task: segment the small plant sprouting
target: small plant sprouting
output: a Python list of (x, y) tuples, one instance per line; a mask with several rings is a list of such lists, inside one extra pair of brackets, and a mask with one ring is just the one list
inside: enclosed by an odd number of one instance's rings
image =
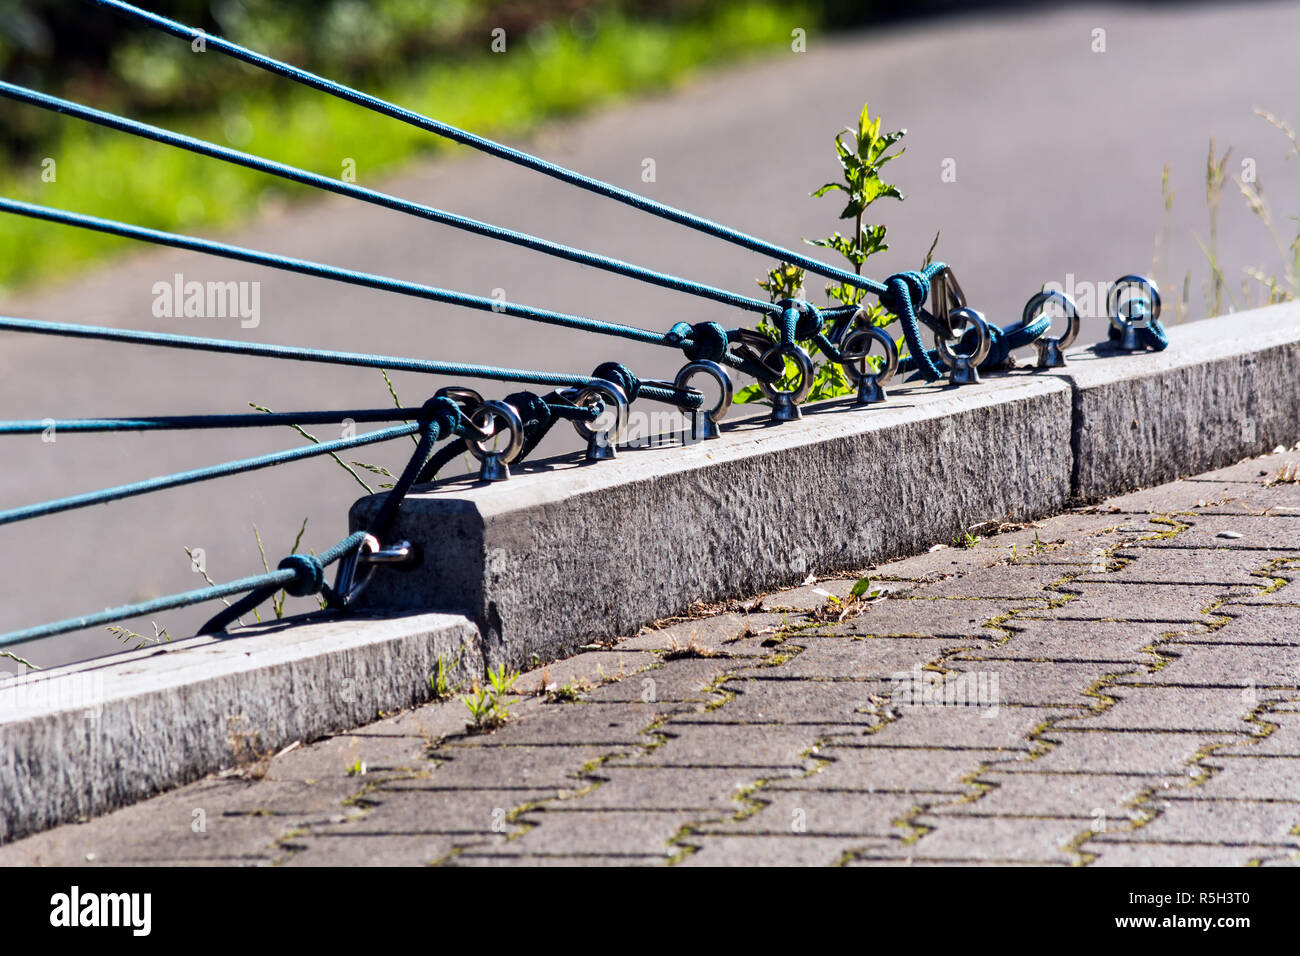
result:
[(346, 772), (348, 776), (352, 777), (365, 775), (367, 771), (366, 764), (358, 758), (354, 763), (347, 767)]
[(713, 648), (705, 648), (694, 637), (686, 644), (682, 644), (674, 638), (662, 655), (663, 661), (671, 661), (685, 659), (702, 659), (723, 658), (731, 656), (726, 652)]
[(974, 534), (968, 531), (963, 531), (953, 542), (953, 546), (969, 549), (975, 548), (981, 539)]
[(520, 671), (506, 672), (505, 666), (501, 663), (496, 670), (489, 668), (487, 672), (488, 682), (486, 686), (480, 686), (476, 683), (469, 694), (462, 698), (472, 717), (472, 728), (476, 731), (489, 731), (502, 725), (511, 717), (509, 712), (514, 703), (505, 699), (520, 676)]
[[(272, 597), (272, 607), (276, 619), (282, 619), (284, 614), (284, 608), (288, 593), (282, 589)], [(270, 568), (259, 530), (254, 523), (253, 530), (260, 557), (264, 570), (269, 572)], [(305, 517), (295, 538), (290, 554), (297, 554), (303, 538), (308, 521)], [(327, 605), (324, 599), (318, 595), (317, 600), (323, 610)], [(261, 618), (256, 609), (254, 609), (254, 616), (260, 622)]]
[(547, 687), (544, 693), (544, 699), (546, 703), (554, 704), (563, 703), (573, 703), (579, 701), (584, 693), (592, 689), (592, 683), (583, 679), (579, 679), (560, 686), (553, 686)]
[(1272, 476), (1265, 482), (1266, 486), (1271, 487), (1278, 484), (1300, 484), (1300, 463), (1294, 462), (1283, 466)]
[(440, 653), (437, 658), (437, 670), (429, 675), (429, 680), (433, 701), (442, 701), (448, 699), (451, 695), (451, 689), (449, 683), (449, 675), (452, 665), (448, 663), (444, 655)]
[(145, 647), (171, 642), (171, 637), (166, 627), (160, 628), (157, 622), (151, 622), (154, 633), (152, 637), (141, 635), (124, 626), (118, 625), (112, 625), (107, 627), (108, 632), (124, 643), (136, 642), (134, 649), (141, 649)]
[[(844, 193), (847, 201), (838, 218), (853, 222), (852, 235), (846, 236), (837, 231), (822, 239), (803, 241), (833, 251), (843, 257), (859, 276), (867, 259), (888, 249), (885, 226), (864, 222), (867, 209), (879, 199), (905, 199), (899, 189), (880, 178), (881, 167), (904, 152), (893, 148), (907, 131), (881, 133), (881, 118), (871, 118), (867, 104), (863, 106), (856, 128), (848, 127), (837, 133), (834, 144), (843, 179), (825, 184), (811, 194), (815, 199), (836, 192)], [(819, 360), (820, 350), (812, 340), (798, 342), (814, 358), (815, 378), (809, 401), (817, 401), (850, 394), (854, 389), (839, 363)], [(805, 270), (782, 261), (757, 283), (767, 292), (772, 302), (802, 297)], [(824, 292), (833, 305), (861, 305), (866, 291), (850, 283), (827, 283)], [(866, 308), (867, 319), (872, 325), (887, 326), (896, 318), (877, 304)], [(737, 402), (759, 401), (764, 395), (756, 384), (738, 391)], [(779, 342), (779, 332), (766, 317), (759, 324), (759, 329)], [(795, 383), (790, 373), (777, 386), (786, 390)], [(927, 262), (934, 253), (932, 244)]]

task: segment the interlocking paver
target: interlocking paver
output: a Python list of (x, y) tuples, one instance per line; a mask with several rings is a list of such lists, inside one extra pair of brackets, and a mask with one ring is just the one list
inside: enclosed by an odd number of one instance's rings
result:
[(1295, 830), (1300, 814), (1295, 804), (1244, 800), (1227, 801), (1187, 799), (1166, 799), (1157, 803), (1158, 815), (1149, 822), (1130, 831), (1097, 833), (1088, 843), (1132, 842), (1209, 843), (1246, 843), (1257, 845), (1300, 848), (1300, 837)]
[(1146, 623), (1095, 621), (1050, 621), (1038, 620), (1017, 616), (1004, 624), (1010, 636), (1005, 644), (978, 652), (981, 657), (992, 659), (1000, 657), (1060, 661), (1082, 660), (1112, 663), (1152, 662), (1158, 658), (1143, 651), (1175, 634), (1180, 638), (1184, 635), (1202, 633), (1207, 629), (1204, 625), (1173, 625), (1165, 623)]
[(1046, 608), (1047, 598), (1029, 601), (1004, 601), (960, 598), (956, 599), (910, 599), (905, 597), (886, 600), (870, 606), (859, 616), (851, 620), (841, 632), (846, 635), (873, 636), (916, 635), (926, 637), (971, 637), (992, 641), (1000, 640), (1001, 633), (985, 625), (1014, 611), (1033, 607), (1037, 613)]
[(1064, 730), (1172, 731), (1189, 733), (1230, 732), (1252, 734), (1251, 725), (1247, 722), (1252, 706), (1239, 691), (1208, 688), (1131, 684), (1120, 681), (1108, 685), (1105, 692), (1117, 701), (1113, 706), (1099, 712), (1062, 719), (1055, 727)]
[[(764, 789), (754, 793), (753, 798), (759, 805), (753, 812), (734, 820), (713, 822), (694, 827), (694, 833), (701, 836), (749, 834), (770, 836), (807, 833), (812, 835), (857, 837), (870, 836), (885, 838), (900, 832), (898, 821), (926, 799), (917, 795), (852, 792), (794, 791), (788, 790), (768, 791)], [(944, 800), (946, 796), (937, 794), (933, 799)]]
[(1079, 584), (1154, 583), (1262, 586), (1273, 576), (1284, 576), (1287, 572), (1281, 571), (1265, 576), (1272, 567), (1293, 557), (1295, 552), (1222, 548), (1211, 545), (1204, 548), (1164, 548), (1155, 553), (1144, 552), (1120, 569), (1102, 574), (1089, 573), (1076, 578)]
[(660, 729), (667, 742), (647, 754), (613, 758), (611, 766), (638, 766), (762, 768), (779, 767), (808, 771), (816, 766), (816, 760), (804, 755), (829, 728), (772, 726), (758, 728), (748, 724), (674, 723)]
[(1012, 773), (1106, 773), (1175, 776), (1190, 774), (1194, 770), (1193, 763), (1202, 751), (1213, 744), (1236, 743), (1241, 739), (1237, 735), (1089, 730), (1069, 731), (1053, 726), (1042, 734), (1042, 742), (1051, 749), (1031, 760), (997, 764), (997, 769)]
[(490, 733), (469, 732), (460, 700), (432, 704), (271, 756), (82, 825), (62, 827), (0, 848), (0, 865), (55, 863), (289, 865), (755, 865), (776, 864), (1295, 865), (1300, 858), (1300, 597), (1300, 485), (1264, 483), (1287, 457), (1274, 456), (983, 537), (971, 548), (949, 546), (864, 571), (890, 595), (863, 603), (850, 598), (856, 575), (817, 581), (649, 628), (621, 643), (595, 647), (520, 677), (509, 722)]
[(979, 799), (932, 807), (929, 814), (949, 816), (1028, 816), (1091, 819), (1099, 816), (1126, 816), (1128, 803), (1155, 786), (1155, 782), (1147, 778), (1124, 775), (1089, 774), (1045, 775), (986, 773), (978, 776), (978, 783), (989, 788)]
[(1023, 619), (1041, 618), (1059, 620), (1106, 620), (1181, 624), (1202, 622), (1208, 610), (1230, 598), (1249, 596), (1257, 592), (1255, 588), (1248, 586), (1162, 584), (1148, 585), (1100, 582), (1086, 583), (1075, 581), (1070, 589), (1079, 595), (1059, 606), (1018, 615)]
[(845, 790), (965, 794), (975, 789), (964, 781), (979, 770), (984, 760), (998, 754), (996, 750), (960, 750), (937, 747), (878, 747), (844, 746), (831, 743), (819, 749), (818, 756), (828, 761), (810, 775), (768, 781), (765, 790), (796, 789)]
[(1178, 637), (1179, 642), (1216, 644), (1300, 644), (1300, 607), (1255, 605), (1242, 602), (1233, 602), (1216, 609), (1216, 622), (1221, 626), (1208, 631), (1186, 633)]

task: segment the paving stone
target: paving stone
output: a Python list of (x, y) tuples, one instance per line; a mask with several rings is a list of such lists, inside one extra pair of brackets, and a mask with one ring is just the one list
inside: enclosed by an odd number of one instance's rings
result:
[[(1245, 756), (1292, 757), (1300, 757), (1300, 713), (1270, 711), (1260, 716), (1260, 720), (1276, 727), (1265, 735), (1238, 742), (1215, 752), (1219, 754)], [(1266, 727), (1256, 727), (1262, 734)]]
[(874, 604), (860, 615), (835, 629), (835, 633), (844, 635), (881, 636), (916, 635), (928, 637), (970, 637), (996, 641), (1002, 636), (998, 630), (986, 626), (987, 622), (1003, 617), (1012, 611), (1034, 608), (1035, 613), (1042, 613), (1046, 604), (1045, 600), (1025, 601), (1002, 601), (978, 599), (919, 599), (897, 598)]
[(564, 804), (548, 804), (545, 808), (527, 812), (518, 819), (519, 824), (533, 827), (510, 841), (505, 848), (509, 852), (532, 855), (541, 854), (600, 854), (663, 855), (665, 861), (674, 850), (668, 843), (683, 827), (697, 819), (691, 812), (639, 810), (635, 812), (569, 809)]
[(1190, 765), (1201, 751), (1215, 743), (1237, 743), (1241, 738), (1234, 735), (1167, 733), (1153, 732), (1133, 733), (1106, 731), (1066, 731), (1054, 726), (1043, 733), (1043, 740), (1055, 745), (1042, 755), (1029, 760), (994, 764), (993, 769), (1010, 773), (1098, 773), (1176, 776), (1188, 775), (1192, 769)]
[(993, 859), (1003, 861), (1024, 861), (1073, 862), (1077, 857), (1064, 848), (1088, 827), (1077, 820), (993, 817), (977, 819), (954, 816), (920, 815), (913, 822), (915, 826), (932, 828), (907, 848), (897, 848), (895, 857), (950, 859)]
[[(936, 660), (956, 649), (985, 646), (982, 642), (960, 639), (932, 639), (873, 637), (864, 639), (844, 638), (838, 640), (812, 639), (802, 641), (802, 650), (790, 660), (775, 668), (756, 665), (736, 670), (737, 676), (750, 678), (777, 677), (784, 679), (829, 679), (842, 678), (888, 680), (898, 673), (910, 671), (914, 665)], [(800, 640), (797, 634), (785, 643), (800, 647)]]
[(1300, 848), (1300, 835), (1296, 835), (1295, 828), (1300, 821), (1300, 808), (1293, 803), (1272, 803), (1268, 801), (1168, 799), (1152, 804), (1159, 810), (1159, 816), (1133, 831), (1101, 833), (1092, 838), (1092, 843), (1152, 842), (1268, 845)]
[(1102, 575), (1089, 573), (1078, 578), (1076, 583), (1081, 585), (1093, 583), (1156, 583), (1233, 585), (1260, 587), (1267, 585), (1276, 574), (1264, 574), (1276, 561), (1288, 558), (1291, 553), (1271, 550), (1215, 549), (1211, 546), (1207, 548), (1170, 548), (1126, 551), (1140, 555), (1122, 568)]
[(839, 681), (768, 679), (729, 679), (724, 686), (725, 692), (736, 695), (717, 709), (680, 715), (674, 718), (674, 726), (685, 722), (805, 725), (823, 726), (832, 723), (874, 725), (881, 721), (873, 701), (880, 701), (889, 694), (893, 682), (885, 680)]
[(1287, 583), (1237, 599), (1229, 603), (1228, 612), (1238, 607), (1284, 605), (1295, 609), (1300, 607), (1300, 565), (1292, 561), (1288, 566), (1276, 572), (1280, 578), (1290, 577)]
[(945, 667), (957, 672), (948, 677), (948, 683), (965, 680), (966, 686), (986, 689), (990, 696), (988, 701), (1001, 704), (1060, 705), (1091, 707), (1098, 703), (1097, 698), (1084, 695), (1102, 678), (1144, 673), (1143, 665), (1131, 663), (1102, 664), (1059, 661), (1029, 661), (998, 659), (982, 659), (976, 651), (957, 655), (945, 662)]
[(1082, 593), (1059, 607), (1030, 611), (1017, 615), (1017, 622), (1027, 619), (1082, 620), (1116, 620), (1142, 622), (1196, 623), (1203, 621), (1208, 608), (1230, 598), (1248, 596), (1257, 589), (1242, 586), (1230, 587), (1215, 585), (1146, 585), (1106, 582), (1086, 584), (1076, 581), (1071, 588)]
[(802, 777), (803, 771), (789, 767), (715, 768), (630, 767), (607, 764), (592, 773), (592, 779), (600, 784), (580, 797), (579, 804), (583, 809), (654, 810), (685, 810), (697, 813), (725, 814), (737, 812), (742, 806), (734, 799), (741, 791), (767, 779)]
[(1232, 501), (1257, 486), (1257, 482), (1225, 481), (1221, 480), (1203, 481), (1182, 480), (1108, 499), (1097, 507), (1101, 510), (1116, 509), (1118, 513), (1142, 515), (1153, 514), (1169, 514), (1222, 505)]
[(592, 705), (579, 702), (543, 705), (526, 719), (513, 720), (491, 734), (473, 742), (479, 746), (554, 746), (558, 745), (591, 746), (607, 749), (627, 749), (647, 745), (652, 741), (643, 733), (650, 724), (649, 715), (641, 704), (620, 706)]
[(99, 865), (144, 865), (177, 861), (208, 864), (243, 865), (270, 864), (278, 854), (276, 840), (294, 826), (284, 816), (236, 815), (226, 816), (202, 807), (189, 807), (183, 799), (162, 807), (149, 803), (135, 805), (97, 819), (93, 824), (61, 827), (0, 848), (0, 866), (51, 865), (72, 866)]
[(537, 694), (550, 687), (562, 687), (568, 685), (597, 685), (616, 675), (633, 675), (648, 668), (657, 666), (660, 662), (658, 655), (645, 651), (628, 650), (619, 647), (606, 651), (589, 651), (564, 660), (553, 662), (544, 667), (522, 675), (514, 687), (522, 694)]
[(1116, 703), (1103, 711), (1064, 719), (1057, 723), (1056, 729), (1148, 731), (1178, 731), (1196, 733), (1231, 731), (1248, 734), (1252, 727), (1245, 721), (1253, 707), (1239, 693), (1229, 690), (1150, 685), (1131, 685), (1120, 680), (1107, 686), (1104, 693), (1116, 699)]
[(441, 791), (383, 788), (367, 792), (365, 811), (348, 819), (311, 825), (308, 832), (313, 836), (346, 836), (358, 834), (405, 834), (414, 836), (443, 835), (456, 837), (462, 842), (477, 842), (507, 835), (517, 829), (506, 820), (510, 812), (529, 803), (555, 799), (558, 790), (481, 790), (450, 789)]
[(476, 866), (481, 867), (616, 867), (639, 866), (663, 866), (666, 862), (662, 855), (608, 855), (598, 854), (576, 855), (526, 855), (510, 853), (465, 852), (448, 859), (445, 865), (460, 867)]
[(1227, 644), (1300, 644), (1300, 607), (1251, 605), (1231, 603), (1216, 610), (1216, 617), (1227, 622), (1224, 626), (1208, 632), (1187, 634), (1178, 638), (1180, 642), (1188, 643)]
[(666, 662), (660, 667), (642, 672), (598, 687), (584, 695), (584, 700), (591, 703), (657, 702), (707, 702), (715, 697), (708, 688), (721, 676), (747, 663), (725, 658), (706, 659), (679, 659)]
[(381, 861), (386, 866), (427, 866), (453, 853), (457, 845), (457, 837), (402, 834), (372, 834), (358, 833), (332, 835), (300, 835), (285, 841), (276, 862), (278, 866), (293, 867), (340, 866), (353, 867), (371, 867)]
[(707, 649), (726, 650), (729, 643), (740, 639), (749, 632), (757, 633), (779, 627), (787, 620), (788, 615), (760, 611), (748, 614), (726, 613), (701, 618), (684, 620), (660, 628), (643, 630), (639, 635), (619, 641), (617, 648), (623, 650), (659, 651), (696, 644)]
[[(692, 829), (696, 835), (732, 835), (742, 833), (769, 836), (805, 833), (824, 836), (873, 836), (884, 838), (907, 832), (895, 823), (922, 803), (928, 802), (926, 798), (911, 794), (884, 794), (878, 793), (769, 790), (763, 788), (751, 795), (751, 799), (761, 805), (757, 811), (738, 819), (705, 823)], [(930, 799), (947, 800), (947, 795), (932, 795)]]
[(1300, 690), (1300, 646), (1259, 644), (1245, 645), (1182, 643), (1176, 641), (1162, 645), (1162, 652), (1177, 657), (1159, 669), (1141, 678), (1141, 683), (1196, 685), (1213, 685), (1229, 688), (1256, 688), (1287, 687)]
[(1005, 623), (1010, 635), (1006, 644), (957, 656), (964, 658), (1000, 658), (1053, 660), (1060, 661), (1139, 662), (1146, 664), (1156, 660), (1144, 649), (1166, 639), (1166, 635), (1197, 633), (1205, 631), (1204, 625), (1091, 621), (1048, 621), (1017, 617)]
[(1027, 736), (1047, 720), (1060, 715), (1060, 709), (1011, 706), (1000, 706), (995, 709), (979, 707), (918, 706), (907, 708), (898, 719), (885, 725), (874, 733), (839, 735), (827, 742), (836, 746), (891, 747), (933, 746), (938, 741), (951, 750), (1029, 750), (1031, 746)]
[(1277, 474), (1280, 468), (1300, 463), (1300, 454), (1294, 449), (1262, 456), (1249, 458), (1231, 465), (1196, 476), (1195, 481), (1231, 481), (1244, 482), (1257, 485)]
[[(455, 746), (440, 749), (436, 755), (439, 762), (426, 778), (429, 788), (440, 792), (449, 787), (502, 789), (509, 788), (559, 790), (571, 790), (586, 785), (574, 775), (584, 766), (607, 755), (606, 748), (571, 746), (543, 747), (501, 747)], [(417, 779), (402, 784), (418, 790), (422, 782)]]
[[(820, 580), (813, 584), (774, 593), (764, 598), (765, 607), (810, 612), (823, 608), (833, 598), (842, 603), (849, 599), (851, 591), (860, 578), (856, 577), (846, 578), (831, 578)], [(872, 592), (897, 594), (910, 593), (916, 586), (915, 582), (881, 581), (873, 583)]]
[(974, 789), (963, 781), (978, 772), (984, 760), (997, 754), (996, 750), (950, 750), (937, 747), (885, 747), (839, 746), (833, 743), (820, 748), (817, 755), (826, 762), (810, 775), (768, 781), (764, 790), (794, 790), (950, 793), (960, 795)]
[[(908, 596), (915, 598), (959, 598), (1059, 600), (1060, 596), (1051, 586), (1080, 574), (1080, 568), (1063, 568), (1057, 565), (1017, 563), (990, 567), (917, 587)], [(1098, 560), (1089, 556), (1083, 560)]]
[(1291, 802), (1296, 804), (1298, 821), (1300, 818), (1300, 757), (1276, 757), (1261, 759), (1242, 756), (1236, 759), (1208, 759), (1205, 764), (1216, 769), (1212, 777), (1189, 788), (1177, 795), (1201, 799), (1246, 799)]
[(1126, 817), (1128, 803), (1153, 786), (1155, 782), (1147, 778), (1122, 775), (1084, 774), (1063, 775), (986, 772), (978, 778), (979, 783), (991, 788), (973, 800), (934, 806), (929, 810), (929, 815), (987, 817), (992, 816), (1044, 816), (1090, 820), (1102, 814), (1109, 818)]
[(757, 731), (753, 726), (740, 724), (707, 724), (672, 721), (660, 729), (668, 740), (650, 753), (613, 758), (606, 766), (685, 767), (716, 767), (766, 770), (775, 767), (804, 771), (816, 767), (817, 761), (804, 755), (824, 734), (825, 728), (798, 726), (767, 726)]
[(1262, 856), (1279, 852), (1276, 847), (1211, 845), (1203, 844), (1120, 843), (1088, 841), (1082, 848), (1087, 853), (1097, 855), (1090, 865), (1098, 867), (1236, 867), (1248, 865)]
[[(1172, 538), (1150, 542), (1146, 545), (1155, 550), (1190, 548), (1207, 548), (1240, 550), (1271, 549), (1284, 553), (1300, 551), (1300, 513), (1291, 517), (1238, 515), (1197, 515), (1186, 519), (1191, 526)], [(1240, 535), (1239, 539), (1219, 537), (1223, 532)]]
[(809, 833), (776, 836), (758, 835), (725, 836), (721, 835), (690, 835), (682, 842), (698, 847), (678, 864), (687, 867), (706, 866), (758, 867), (765, 866), (827, 866), (837, 864), (850, 849), (886, 848), (896, 841), (849, 839), (841, 837), (824, 837)]
[(993, 865), (1001, 867), (1019, 866), (1040, 868), (1045, 867), (1063, 867), (1073, 865), (1060, 858), (1049, 860), (1017, 859), (1012, 860), (987, 858), (981, 859), (932, 859), (920, 857), (871, 856), (869, 850), (856, 857), (850, 857), (843, 865), (849, 867), (978, 867)]

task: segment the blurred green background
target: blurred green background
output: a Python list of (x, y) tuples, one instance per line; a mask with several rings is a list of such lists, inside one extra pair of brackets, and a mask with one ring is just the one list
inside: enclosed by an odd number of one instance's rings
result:
[[(629, 94), (670, 89), (701, 68), (789, 47), (795, 27), (808, 31), (860, 22), (873, 12), (902, 5), (845, 0), (481, 0), (143, 0), (141, 5), (470, 130), (497, 136), (521, 135), (543, 120), (576, 113)], [(248, 67), (219, 54), (195, 54), (186, 43), (77, 0), (0, 0), (0, 74), (4, 79), (333, 176), (341, 175), (345, 158), (357, 160), (359, 180), (367, 182), (419, 152), (454, 148), (434, 137)], [(190, 230), (231, 225), (303, 188), (31, 108), (0, 100), (0, 194), (167, 230)], [(8, 217), (0, 231), (0, 291), (63, 275), (129, 246), (129, 241)], [(492, 30), (506, 29), (506, 55), (491, 52)]]

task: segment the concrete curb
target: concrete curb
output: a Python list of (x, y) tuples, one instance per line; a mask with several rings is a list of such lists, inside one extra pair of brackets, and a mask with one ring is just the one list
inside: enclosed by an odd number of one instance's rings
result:
[[(441, 483), (407, 497), (394, 534), (428, 545), (422, 567), (404, 572), (380, 570), (365, 597), (371, 606), (414, 611), (434, 608), (462, 612), (480, 625), (486, 662), (513, 666), (562, 655), (594, 639), (630, 633), (651, 620), (684, 612), (693, 601), (732, 598), (800, 581), (809, 571), (844, 571), (913, 552), (991, 519), (1028, 520), (1058, 511), (1071, 499), (1095, 499), (1229, 463), (1300, 438), (1300, 305), (1290, 304), (1171, 329), (1172, 346), (1163, 353), (1124, 354), (1092, 349), (1074, 350), (1067, 369), (1042, 374), (1028, 369), (988, 378), (978, 388), (892, 387), (888, 403), (858, 410), (837, 401), (807, 408), (805, 420), (769, 428), (761, 418), (735, 424), (718, 440), (683, 448), (625, 452), (616, 460), (589, 465), (559, 458), (522, 470), (511, 481), (484, 487), (468, 479)], [(351, 527), (362, 526), (379, 499), (368, 497), (353, 507)]]
[(286, 745), (371, 722), (379, 712), (412, 706), (430, 699), (429, 675), (437, 669), (439, 656), (450, 665), (452, 684), (481, 675), (483, 665), (477, 629), (461, 616), (427, 614), (389, 619), (366, 615), (345, 620), (292, 621), (245, 629), (226, 638), (199, 637), (144, 650), (0, 681), (0, 842), (127, 804), (225, 767), (276, 752)]
[[(772, 427), (759, 415), (736, 423), (717, 441), (665, 450), (630, 451), (596, 466), (561, 458), (528, 466), (508, 483), (483, 487), (461, 480), (423, 489), (406, 500), (394, 533), (423, 544), (424, 563), (409, 571), (379, 570), (364, 597), (373, 610), (344, 620), (310, 618), (247, 629), (226, 639), (198, 638), (0, 682), (0, 842), (119, 806), (286, 745), (368, 723), (379, 713), (427, 701), (439, 657), (453, 663), (452, 682), (480, 677), (488, 665), (520, 666), (561, 656), (592, 640), (630, 634), (649, 621), (683, 612), (695, 601), (738, 597), (800, 581), (810, 572), (844, 571), (922, 550), (984, 520), (1029, 520), (1061, 510), (1071, 499), (1103, 497), (1223, 465), (1300, 439), (1300, 303), (1171, 329), (1172, 346), (1165, 353), (1118, 355), (1076, 350), (1067, 369), (989, 377), (981, 387), (897, 386), (886, 404), (857, 410), (840, 401), (810, 407), (803, 421)], [(366, 498), (352, 508), (352, 527), (362, 525), (378, 499)]]
[(1074, 498), (1092, 500), (1158, 484), (1226, 465), (1295, 441), (1300, 430), (1300, 304), (1290, 303), (1170, 329), (1171, 345), (1165, 352), (1124, 354), (1072, 353), (1069, 367), (1056, 373), (1073, 387), (1074, 468), (1071, 488)]

